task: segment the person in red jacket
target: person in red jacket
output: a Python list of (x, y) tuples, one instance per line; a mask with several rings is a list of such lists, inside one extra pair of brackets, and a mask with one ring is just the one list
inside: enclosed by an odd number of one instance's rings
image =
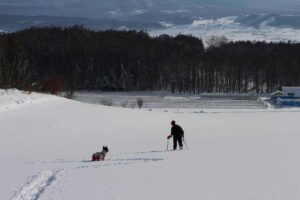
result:
[(172, 126), (171, 131), (171, 135), (168, 136), (167, 139), (171, 139), (169, 138), (173, 137), (173, 150), (176, 150), (177, 146), (177, 142), (179, 144), (179, 148), (182, 149), (183, 147), (182, 141), (184, 136), (184, 132), (182, 128), (179, 125), (178, 126), (174, 120), (171, 123)]

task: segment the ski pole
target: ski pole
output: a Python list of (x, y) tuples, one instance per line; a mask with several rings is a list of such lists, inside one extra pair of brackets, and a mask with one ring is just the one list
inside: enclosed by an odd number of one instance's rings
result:
[(188, 147), (184, 137), (183, 136), (183, 141), (188, 151)]
[(167, 150), (168, 152), (169, 140), (169, 139), (167, 139)]

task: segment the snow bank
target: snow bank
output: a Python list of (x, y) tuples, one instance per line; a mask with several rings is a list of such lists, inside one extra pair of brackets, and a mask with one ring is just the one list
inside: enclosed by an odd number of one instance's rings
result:
[(41, 102), (45, 100), (52, 99), (57, 98), (51, 95), (50, 95), (35, 93), (31, 93), (15, 89), (11, 89), (3, 90), (5, 89), (0, 89), (0, 111), (13, 109), (18, 107), (30, 104)]

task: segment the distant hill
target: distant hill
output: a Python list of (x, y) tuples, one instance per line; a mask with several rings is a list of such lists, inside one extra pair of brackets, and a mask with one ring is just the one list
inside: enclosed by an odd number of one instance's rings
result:
[[(231, 16), (238, 16), (239, 23), (251, 26), (258, 27), (265, 22), (269, 25), (273, 26), (299, 28), (300, 5), (299, 0), (233, 0), (155, 0), (57, 0), (1, 0), (0, 5), (0, 28), (11, 31), (20, 29), (35, 25), (41, 26), (52, 25), (65, 26), (77, 24), (82, 24), (86, 26), (97, 30), (101, 29), (118, 28), (150, 29), (163, 28), (163, 25), (169, 25), (173, 26), (182, 25), (189, 25), (199, 18), (209, 19), (213, 19)], [(261, 16), (262, 12), (265, 16)]]
[(291, 27), (296, 29), (300, 29), (300, 16), (287, 15), (267, 14), (257, 14), (253, 15), (246, 15), (238, 17), (236, 21), (242, 24), (259, 28), (262, 26), (284, 27)]
[[(226, 12), (226, 17), (229, 14), (225, 11), (231, 10), (231, 15), (236, 15), (241, 12), (245, 14), (264, 13), (289, 14), (300, 14), (300, 4), (299, 0), (249, 0), (169, 0), (102, 0), (29, 0), (1, 0), (0, 5), (0, 13), (5, 14), (36, 15), (66, 16), (96, 18), (122, 17), (124, 15), (132, 15), (137, 14), (136, 10), (141, 10), (147, 12), (170, 10), (168, 11), (187, 10), (193, 13), (193, 15), (201, 15), (202, 12), (206, 13), (208, 10), (212, 16), (213, 15), (219, 16)], [(112, 12), (120, 14), (120, 15), (111, 16)]]
[(99, 19), (94, 19), (75, 17), (64, 17), (42, 16), (35, 16), (13, 15), (6, 15), (2, 14), (0, 17), (0, 30), (9, 31), (9, 32), (24, 29), (33, 26), (37, 26), (41, 27), (46, 26), (67, 26), (82, 25), (85, 27), (95, 30), (117, 29), (121, 30), (126, 29), (137, 29), (146, 30), (150, 28), (163, 28), (163, 26), (158, 23), (153, 23), (129, 22), (117, 20)]

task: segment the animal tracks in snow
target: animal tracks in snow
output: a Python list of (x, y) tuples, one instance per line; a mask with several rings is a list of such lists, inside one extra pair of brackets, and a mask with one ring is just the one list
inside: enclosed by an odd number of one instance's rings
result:
[(48, 164), (52, 165), (63, 164), (67, 164), (76, 165), (70, 167), (41, 171), (36, 175), (18, 191), (14, 194), (11, 200), (38, 200), (45, 190), (50, 186), (56, 181), (59, 181), (58, 177), (62, 177), (63, 176), (70, 171), (87, 169), (90, 168), (97, 168), (115, 166), (137, 164), (142, 163), (162, 161), (165, 160), (162, 158), (117, 158), (113, 159), (109, 159), (105, 161), (101, 162), (81, 161), (64, 160), (60, 159), (52, 161), (39, 161), (27, 163), (28, 164), (36, 165), (41, 164)]

